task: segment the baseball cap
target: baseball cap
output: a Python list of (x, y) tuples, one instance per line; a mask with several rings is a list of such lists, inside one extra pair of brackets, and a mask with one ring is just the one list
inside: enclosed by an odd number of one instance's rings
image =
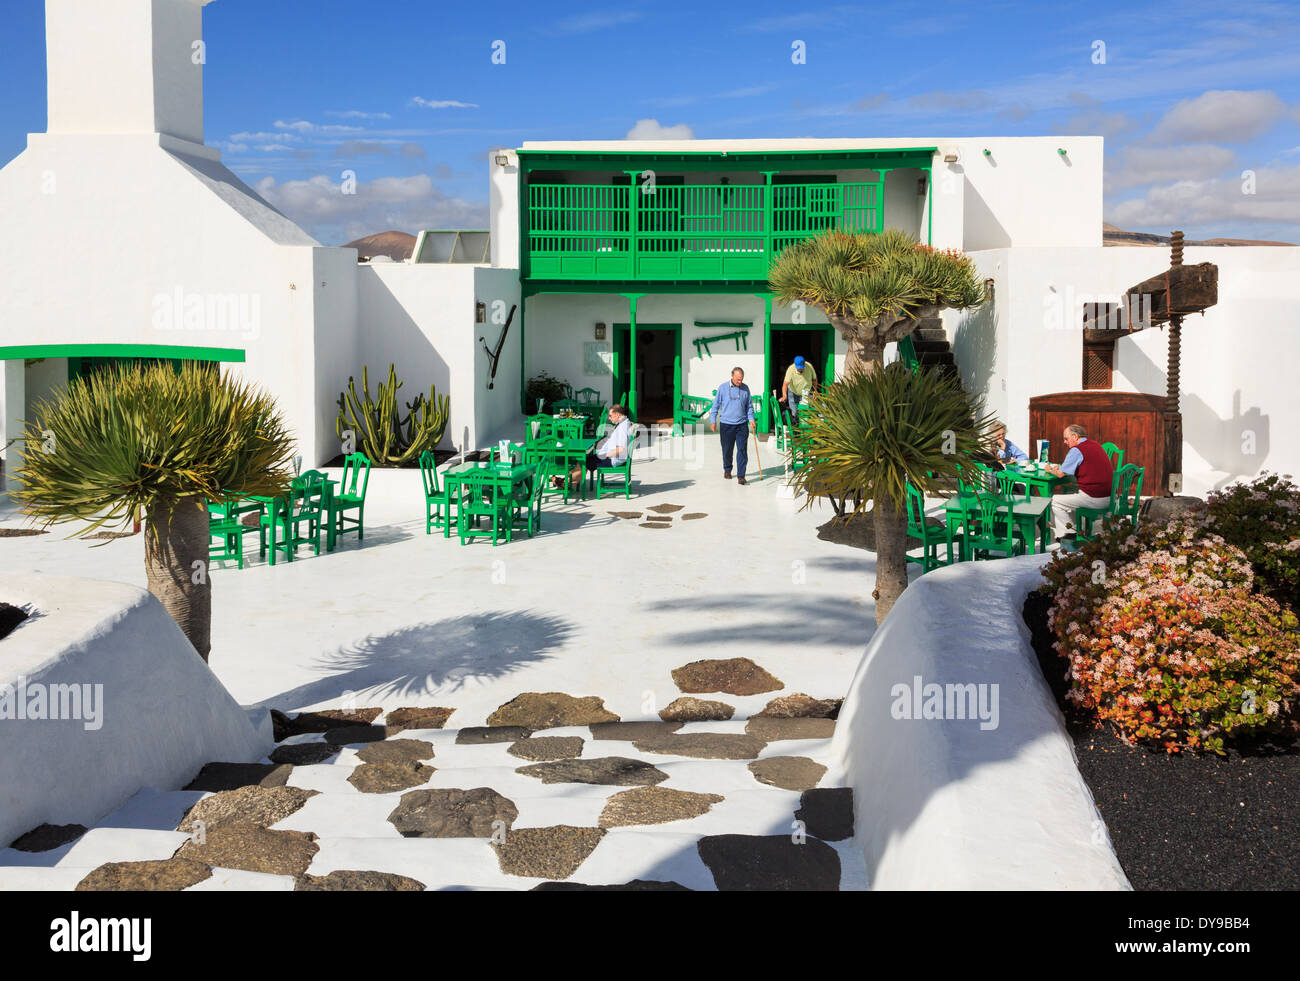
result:
[(794, 366), (798, 369), (802, 369), (805, 364), (805, 358), (802, 356), (796, 356), (794, 359)]

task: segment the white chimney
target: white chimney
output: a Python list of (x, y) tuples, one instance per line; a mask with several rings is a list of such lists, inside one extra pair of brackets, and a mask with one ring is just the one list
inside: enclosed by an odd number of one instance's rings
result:
[(202, 42), (202, 7), (212, 0), (45, 0), (48, 67), (48, 131), (52, 133), (161, 133), (200, 144), (203, 140), (202, 72), (206, 55)]

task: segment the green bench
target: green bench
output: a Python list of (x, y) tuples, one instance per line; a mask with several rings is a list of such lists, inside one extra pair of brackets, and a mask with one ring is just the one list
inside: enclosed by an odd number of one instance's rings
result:
[(697, 424), (702, 420), (702, 416), (709, 412), (713, 401), (711, 398), (682, 395), (674, 412), (672, 434), (676, 436), (684, 434), (684, 426)]

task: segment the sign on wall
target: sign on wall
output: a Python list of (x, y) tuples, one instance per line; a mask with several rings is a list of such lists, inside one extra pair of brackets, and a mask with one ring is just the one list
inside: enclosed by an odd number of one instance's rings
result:
[(612, 375), (612, 356), (610, 344), (598, 342), (584, 342), (584, 357), (583, 374), (588, 377), (600, 377)]

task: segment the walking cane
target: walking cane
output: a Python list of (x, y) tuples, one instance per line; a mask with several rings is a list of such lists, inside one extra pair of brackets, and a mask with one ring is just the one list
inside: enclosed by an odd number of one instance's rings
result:
[(758, 444), (759, 442), (756, 431), (754, 434), (755, 444), (755, 454), (759, 467), (759, 479), (763, 479), (763, 469), (761, 461), (761, 457), (758, 452)]

